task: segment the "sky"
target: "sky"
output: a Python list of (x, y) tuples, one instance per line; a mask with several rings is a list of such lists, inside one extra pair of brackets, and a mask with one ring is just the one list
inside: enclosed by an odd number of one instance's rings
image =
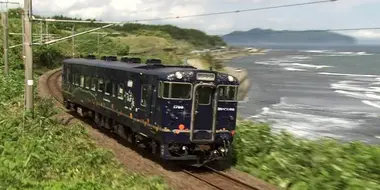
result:
[[(380, 27), (380, 0), (336, 0), (338, 1), (319, 4), (258, 11), (233, 14), (177, 19), (142, 23), (161, 24), (172, 24), (182, 27), (199, 29), (209, 34), (220, 35), (229, 33), (236, 30), (244, 31), (254, 28), (259, 28), (281, 30), (329, 29), (342, 28)], [(173, 16), (180, 16), (215, 12), (256, 8), (279, 5), (310, 2), (318, 0), (33, 0), (33, 14), (44, 15), (42, 16), (62, 15), (74, 17), (89, 18), (93, 18), (105, 21), (126, 21), (151, 18)], [(346, 32), (344, 33), (369, 42), (378, 40), (380, 43), (380, 30), (360, 30), (362, 31)], [(12, 0), (17, 1), (23, 6), (24, 0)]]

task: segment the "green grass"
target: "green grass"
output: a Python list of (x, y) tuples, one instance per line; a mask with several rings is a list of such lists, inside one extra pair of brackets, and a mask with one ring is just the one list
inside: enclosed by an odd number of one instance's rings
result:
[(35, 115), (33, 119), (27, 114), (23, 115), (23, 71), (12, 71), (8, 78), (0, 74), (0, 114), (0, 189), (119, 189), (168, 189), (168, 187), (162, 179), (157, 177), (146, 178), (136, 174), (127, 172), (120, 163), (116, 161), (112, 153), (102, 149), (97, 148), (87, 133), (85, 128), (79, 124), (70, 126), (63, 126), (56, 121), (50, 118), (55, 112), (52, 108), (52, 102), (48, 100), (42, 100), (37, 98), (35, 109)]
[(281, 187), (288, 187), (295, 190), (316, 189), (328, 190), (333, 189), (380, 189), (380, 146), (376, 145), (370, 145), (358, 142), (348, 143), (343, 143), (333, 140), (324, 139), (315, 141), (296, 138), (286, 133), (276, 134), (272, 133), (269, 126), (265, 124), (257, 124), (246, 121), (242, 121), (238, 123), (236, 139), (234, 143), (236, 160), (236, 167), (241, 170)]

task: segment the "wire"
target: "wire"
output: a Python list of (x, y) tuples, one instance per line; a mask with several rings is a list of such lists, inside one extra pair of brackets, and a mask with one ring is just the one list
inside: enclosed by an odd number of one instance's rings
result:
[(176, 16), (166, 17), (156, 18), (146, 19), (136, 20), (132, 20), (132, 22), (151, 21), (167, 20), (172, 19), (188, 18), (192, 17), (196, 17), (211, 16), (216, 15), (231, 14), (244, 12), (248, 12), (264, 10), (282, 8), (291, 7), (308, 5), (315, 4), (319, 4), (323, 3), (334, 2), (338, 0), (322, 0), (320, 1), (315, 1), (303, 3), (289, 4), (284, 5), (272, 6), (257, 8), (244, 9), (240, 10), (228, 11), (217, 12), (209, 13), (198, 14), (181, 16)]
[[(195, 17), (211, 16), (216, 15), (231, 14), (244, 12), (248, 12), (264, 10), (283, 8), (290, 7), (303, 6), (308, 5), (325, 3), (339, 1), (337, 0), (321, 0), (319, 1), (315, 1), (302, 3), (290, 4), (280, 5), (276, 6), (272, 6), (257, 8), (244, 9), (240, 10), (226, 11), (217, 12), (209, 13), (197, 14), (181, 16), (161, 17), (157, 18), (143, 19), (134, 20), (117, 22), (99, 21), (86, 21), (82, 20), (78, 21), (74, 20), (66, 20), (46, 19), (33, 19), (33, 20), (37, 21), (41, 21), (62, 22), (69, 22), (92, 23), (113, 24), (122, 24), (132, 22), (153, 21), (176, 19)], [(148, 11), (146, 10), (142, 11), (139, 12), (141, 12)]]

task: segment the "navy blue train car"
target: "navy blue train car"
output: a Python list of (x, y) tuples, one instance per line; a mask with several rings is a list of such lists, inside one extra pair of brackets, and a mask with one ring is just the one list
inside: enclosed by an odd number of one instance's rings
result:
[(77, 111), (80, 115), (92, 118), (98, 127), (103, 127), (113, 131), (130, 142), (144, 147), (166, 160), (175, 160), (184, 161), (198, 166), (215, 160), (229, 160), (231, 153), (231, 145), (235, 131), (237, 112), (237, 96), (239, 81), (234, 77), (227, 74), (209, 70), (200, 70), (190, 66), (168, 66), (160, 63), (140, 64), (132, 64), (119, 61), (111, 61), (87, 59), (68, 59), (63, 61), (62, 88), (66, 108)]

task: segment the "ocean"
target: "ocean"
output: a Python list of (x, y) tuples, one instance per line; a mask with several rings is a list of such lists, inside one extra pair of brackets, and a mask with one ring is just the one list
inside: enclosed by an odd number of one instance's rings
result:
[(286, 47), (274, 48), (264, 55), (255, 55), (232, 60), (228, 65), (247, 70), (252, 84), (247, 98), (239, 104), (239, 116), (258, 122), (269, 123), (275, 132), (285, 130), (297, 136), (315, 139), (322, 137), (332, 138), (344, 141), (360, 141), (368, 143), (380, 143), (380, 47), (372, 46), (356, 46), (354, 47)]

